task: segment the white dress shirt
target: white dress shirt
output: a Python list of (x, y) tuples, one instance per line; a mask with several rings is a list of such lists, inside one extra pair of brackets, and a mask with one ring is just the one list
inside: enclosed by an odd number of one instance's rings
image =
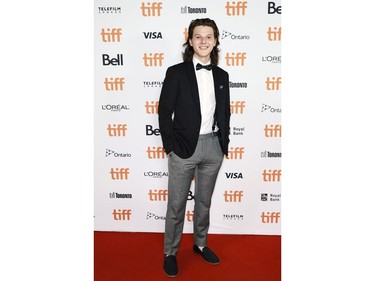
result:
[[(196, 65), (199, 63), (203, 65), (207, 65), (200, 61), (193, 55), (193, 62), (196, 76), (198, 85), (201, 114), (202, 119), (201, 122), (200, 134), (206, 134), (212, 132), (212, 128), (214, 121), (214, 115), (216, 104), (214, 85), (212, 70), (209, 71), (203, 68), (199, 70), (196, 70)], [(207, 63), (210, 64), (210, 62)]]

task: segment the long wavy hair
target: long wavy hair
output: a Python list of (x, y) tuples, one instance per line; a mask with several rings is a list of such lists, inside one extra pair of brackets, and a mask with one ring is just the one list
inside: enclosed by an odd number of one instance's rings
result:
[(198, 26), (207, 26), (212, 27), (212, 28), (214, 32), (214, 37), (216, 40), (216, 44), (210, 54), (211, 64), (216, 65), (218, 65), (219, 55), (219, 51), (218, 47), (220, 43), (219, 42), (219, 31), (215, 21), (208, 18), (201, 18), (203, 19), (198, 19), (192, 20), (189, 26), (188, 31), (188, 37), (186, 41), (183, 45), (185, 48), (184, 52), (182, 53), (183, 59), (184, 62), (188, 61), (192, 61), (194, 53), (194, 48), (190, 45), (189, 40), (192, 39), (193, 35), (194, 28)]

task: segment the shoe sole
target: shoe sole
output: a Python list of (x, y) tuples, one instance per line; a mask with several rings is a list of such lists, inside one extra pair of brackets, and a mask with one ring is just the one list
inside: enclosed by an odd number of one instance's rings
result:
[(164, 272), (167, 277), (173, 278), (178, 276), (178, 274), (174, 275), (169, 275), (165, 272)]

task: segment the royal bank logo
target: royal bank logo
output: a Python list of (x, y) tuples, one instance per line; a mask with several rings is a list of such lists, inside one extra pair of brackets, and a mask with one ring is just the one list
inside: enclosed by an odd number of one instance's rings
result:
[(279, 108), (273, 107), (267, 104), (262, 104), (261, 112), (277, 113), (281, 113), (281, 108)]
[(265, 193), (261, 193), (261, 201), (278, 202), (282, 201), (281, 200), (281, 194)]
[(235, 136), (244, 135), (245, 129), (245, 127), (231, 127), (230, 130), (229, 134)]
[(223, 40), (223, 39), (240, 40), (249, 40), (250, 38), (251, 37), (247, 34), (237, 34), (227, 31), (223, 30), (222, 33), (221, 39)]

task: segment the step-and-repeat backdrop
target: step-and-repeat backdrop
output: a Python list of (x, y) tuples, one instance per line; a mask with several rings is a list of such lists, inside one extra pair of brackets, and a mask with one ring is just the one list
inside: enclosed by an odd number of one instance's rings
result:
[[(212, 201), (210, 233), (281, 235), (281, 140), (282, 136), (281, 113), (281, 40), (282, 36), (281, 17), (281, 2), (259, 0), (243, 1), (213, 0), (209, 1), (187, 0), (150, 1), (128, 0), (95, 0), (94, 20), (95, 78), (94, 120), (95, 124), (95, 177), (94, 181), (95, 231), (164, 232), (167, 199), (167, 184), (168, 178), (167, 159), (163, 149), (158, 123), (158, 101), (166, 70), (169, 66), (180, 62), (189, 23), (196, 18), (213, 18), (220, 29), (220, 66), (228, 72), (230, 77), (231, 115), (229, 154), (224, 160), (218, 179)], [(184, 233), (193, 233), (194, 179), (188, 197), (184, 229)]]

